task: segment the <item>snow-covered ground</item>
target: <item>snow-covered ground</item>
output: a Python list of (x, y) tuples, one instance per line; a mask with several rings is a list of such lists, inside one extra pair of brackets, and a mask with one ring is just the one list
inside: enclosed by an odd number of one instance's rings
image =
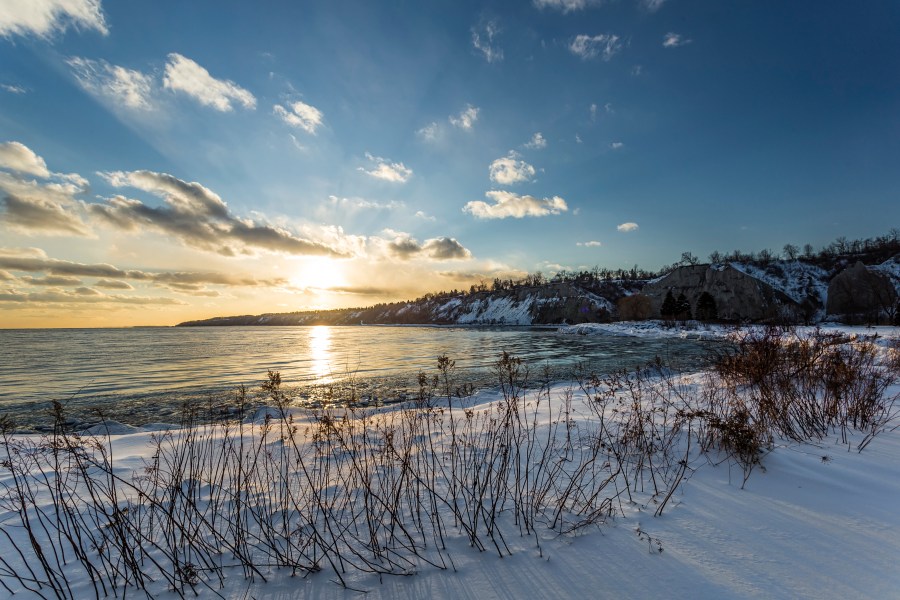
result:
[[(658, 320), (626, 321), (606, 323), (587, 323), (560, 327), (557, 332), (568, 335), (602, 335), (653, 338), (724, 339), (752, 331), (763, 331), (766, 326), (742, 326), (711, 324), (692, 321), (685, 323), (668, 323)], [(884, 345), (900, 337), (900, 327), (892, 326), (852, 326), (830, 323), (824, 323), (818, 326), (798, 326), (791, 328), (797, 335), (808, 336), (818, 330), (826, 333), (843, 334), (863, 338), (873, 337), (877, 345)]]
[[(195, 589), (201, 598), (386, 598), (490, 599), (571, 598), (900, 598), (900, 429), (887, 428), (860, 452), (855, 449), (864, 436), (855, 432), (844, 442), (837, 433), (813, 444), (778, 440), (745, 482), (741, 466), (716, 454), (690, 454), (690, 470), (660, 516), (654, 516), (663, 497), (635, 489), (633, 502), (619, 496), (612, 518), (565, 533), (540, 521), (534, 534), (505, 533), (510, 553), (472, 548), (465, 534), (448, 526), (445, 570), (422, 562), (401, 574), (379, 576), (351, 570), (343, 574), (349, 589), (337, 585), (332, 570), (293, 576), (285, 569), (261, 568), (267, 581), (247, 582), (240, 568), (226, 569), (224, 583)], [(116, 473), (124, 479), (153, 463), (162, 426), (139, 429), (110, 423), (108, 433), (93, 431), (110, 444)], [(585, 391), (577, 386), (560, 384), (548, 391), (536, 417), (539, 431), (561, 436), (565, 430), (583, 431), (597, 417), (584, 406)], [(721, 337), (734, 334), (733, 328), (717, 327), (678, 330), (651, 323), (620, 324), (567, 327), (565, 333), (601, 335), (705, 335)], [(34, 571), (40, 569), (9, 502), (0, 501), (0, 525), (7, 537), (0, 535), (0, 556), (22, 569), (13, 547), (14, 540)], [(855, 335), (879, 334), (878, 344), (883, 351), (900, 336), (900, 328), (834, 328), (828, 330)], [(475, 415), (497, 411), (504, 399), (496, 392), (482, 392), (464, 402)], [(708, 381), (702, 372), (670, 379), (666, 385), (682, 394), (699, 393)], [(89, 580), (82, 575), (68, 582), (74, 598), (95, 597)], [(14, 598), (41, 597), (22, 589), (0, 562), (0, 577), (15, 593)], [(297, 409), (291, 417), (300, 432), (315, 426), (316, 417)], [(257, 436), (265, 421), (264, 410), (247, 423)], [(14, 485), (6, 468), (0, 470), (0, 494)], [(400, 415), (417, 409), (397, 406), (380, 409), (382, 415)], [(151, 588), (158, 598), (178, 598), (161, 583)], [(29, 444), (36, 436), (17, 436), (12, 441)], [(887, 389), (886, 396), (900, 395), (900, 384)], [(568, 416), (570, 427), (552, 429)], [(131, 588), (125, 597), (146, 597)], [(439, 403), (437, 410), (442, 416), (449, 407)], [(0, 598), (10, 594), (0, 586)], [(121, 588), (110, 595), (123, 597)], [(447, 436), (446, 429), (431, 435)]]

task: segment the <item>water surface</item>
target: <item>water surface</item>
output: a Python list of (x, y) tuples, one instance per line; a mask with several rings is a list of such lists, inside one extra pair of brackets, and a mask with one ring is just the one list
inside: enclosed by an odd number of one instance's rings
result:
[(309, 386), (353, 386), (359, 395), (389, 401), (416, 393), (418, 372), (435, 373), (437, 356), (446, 355), (456, 361), (458, 382), (483, 387), (497, 385), (491, 369), (503, 350), (528, 362), (534, 381), (546, 371), (553, 379), (571, 378), (578, 364), (599, 373), (644, 365), (658, 357), (677, 368), (699, 368), (713, 343), (679, 339), (654, 339), (597, 335), (561, 335), (551, 328), (515, 328), (318, 326), (314, 327), (242, 327), (0, 330), (0, 413), (10, 414), (22, 428), (45, 428), (51, 399), (65, 402), (72, 418), (79, 422), (96, 421), (100, 415), (132, 424), (177, 420), (182, 403), (206, 403), (231, 398), (240, 384), (255, 392), (270, 370), (279, 371), (297, 403), (312, 401), (321, 396)]

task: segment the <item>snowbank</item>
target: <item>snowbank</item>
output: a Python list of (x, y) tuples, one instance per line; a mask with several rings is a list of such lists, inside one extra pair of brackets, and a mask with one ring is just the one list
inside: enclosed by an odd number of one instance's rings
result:
[[(881, 432), (861, 453), (854, 450), (864, 434), (852, 433), (847, 441), (834, 434), (816, 443), (777, 442), (745, 482), (742, 467), (715, 455), (695, 454), (683, 466), (684, 479), (661, 516), (655, 516), (664, 500), (637, 488), (617, 494), (609, 508), (614, 517), (567, 531), (552, 530), (541, 521), (534, 530), (505, 535), (502, 546), (476, 549), (468, 537), (451, 527), (444, 532), (445, 549), (434, 549), (431, 538), (412, 540), (445, 562), (443, 568), (423, 562), (390, 578), (338, 566), (296, 577), (287, 569), (265, 568), (249, 583), (239, 566), (227, 569), (224, 579), (196, 589), (201, 598), (349, 598), (387, 599), (663, 597), (720, 598), (897, 598), (900, 582), (896, 561), (900, 553), (900, 512), (895, 508), (900, 489), (900, 429)], [(573, 442), (561, 447), (571, 459), (582, 454), (598, 415), (589, 411), (593, 399), (576, 385), (557, 384), (542, 397), (536, 391), (522, 402), (539, 429)], [(149, 476), (147, 466), (158, 465), (161, 435), (175, 443), (195, 432), (179, 431), (161, 433), (161, 424), (144, 431), (107, 421), (90, 429), (104, 441), (109, 433), (115, 474)], [(656, 336), (731, 335), (733, 328), (667, 329), (657, 322), (572, 326), (559, 330), (565, 334)], [(439, 404), (426, 422), (442, 419), (454, 409), (461, 423), (479, 422), (478, 410), (507, 414), (502, 394), (481, 392), (476, 398)], [(336, 433), (306, 411), (293, 408), (290, 421), (312, 454), (319, 457), (323, 440)], [(699, 373), (656, 380), (662, 398), (701, 393), (708, 374)], [(28, 548), (26, 533), (6, 504), (0, 514), (6, 543)], [(418, 414), (413, 408), (396, 405), (363, 413), (376, 419)], [(262, 408), (247, 423), (251, 437), (262, 435), (272, 409)], [(220, 492), (186, 475), (182, 484), (201, 500)], [(85, 577), (68, 580), (73, 598), (94, 597), (90, 581)], [(440, 444), (448, 430), (439, 429), (414, 435), (415, 444)], [(878, 342), (884, 349), (900, 336), (899, 328), (877, 328)], [(213, 447), (235, 447), (234, 429), (211, 436)], [(386, 494), (401, 492), (392, 488), (367, 497), (364, 511), (377, 511)], [(401, 442), (395, 438), (378, 438), (379, 429), (350, 438), (372, 436), (378, 449)], [(160, 580), (150, 586), (157, 597), (176, 597)], [(339, 502), (339, 486), (324, 488), (326, 502)], [(842, 333), (870, 335), (872, 328), (828, 328)], [(33, 598), (8, 576), (5, 580), (18, 597)], [(15, 485), (7, 471), (0, 470), (0, 491)], [(281, 431), (271, 443), (272, 452), (289, 444)], [(284, 490), (258, 488), (247, 499)], [(27, 446), (40, 438), (25, 435), (13, 437)], [(102, 528), (113, 528), (118, 517), (111, 513)], [(511, 505), (503, 512), (506, 525), (513, 523)], [(219, 558), (228, 564), (237, 563), (227, 550)], [(375, 470), (398, 468), (388, 459)], [(334, 584), (338, 572), (350, 590)], [(297, 527), (298, 545), (309, 530)], [(893, 385), (886, 394), (900, 395), (900, 385)], [(428, 482), (401, 479), (407, 487)], [(373, 531), (373, 538), (383, 540), (384, 531)], [(478, 466), (475, 460), (460, 462), (464, 466)], [(202, 461), (215, 461), (215, 455), (204, 455)], [(5, 559), (15, 561), (11, 552), (4, 552)], [(194, 568), (186, 556), (184, 568)], [(283, 518), (276, 512), (262, 517)], [(376, 451), (366, 461), (379, 459)]]

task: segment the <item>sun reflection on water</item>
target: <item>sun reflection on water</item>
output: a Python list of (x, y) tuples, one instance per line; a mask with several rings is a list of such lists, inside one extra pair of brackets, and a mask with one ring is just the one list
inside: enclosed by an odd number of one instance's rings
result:
[(332, 340), (332, 332), (330, 326), (315, 326), (310, 329), (309, 338), (309, 358), (313, 375), (322, 383), (327, 383), (332, 379), (333, 373), (333, 354), (331, 350)]

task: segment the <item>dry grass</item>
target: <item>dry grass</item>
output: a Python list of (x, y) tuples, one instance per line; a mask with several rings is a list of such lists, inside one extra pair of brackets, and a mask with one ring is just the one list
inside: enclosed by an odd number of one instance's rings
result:
[[(0, 532), (11, 551), (0, 556), (0, 586), (25, 589), (43, 598), (75, 598), (69, 581), (88, 580), (97, 598), (137, 588), (150, 597), (167, 589), (183, 597), (203, 588), (218, 594), (227, 574), (237, 572), (250, 581), (262, 580), (275, 567), (303, 576), (325, 570), (344, 586), (350, 572), (406, 576), (422, 568), (454, 569), (449, 542), (464, 539), (473, 549), (508, 555), (510, 536), (528, 536), (539, 550), (547, 534), (567, 534), (600, 525), (637, 502), (662, 513), (675, 491), (703, 461), (736, 461), (747, 476), (775, 439), (811, 440), (836, 432), (846, 441), (851, 430), (865, 433), (859, 448), (896, 419), (896, 397), (885, 394), (900, 372), (896, 347), (881, 366), (873, 345), (817, 333), (804, 338), (772, 330), (743, 337), (731, 352), (721, 356), (706, 385), (687, 384), (658, 365), (636, 373), (581, 377), (576, 388), (533, 387), (527, 364), (504, 353), (495, 365), (501, 400), (478, 405), (464, 386), (457, 386), (454, 360), (440, 356), (435, 374), (419, 376), (419, 392), (410, 406), (373, 409), (333, 408), (302, 413), (290, 410), (278, 373), (270, 373), (263, 386), (272, 407), (261, 421), (214, 422), (214, 408), (185, 410), (181, 428), (152, 435), (153, 454), (139, 473), (117, 469), (109, 440), (67, 431), (62, 406), (56, 405), (54, 433), (40, 438), (13, 436), (11, 422), (0, 423), (4, 478), (0, 481), (0, 506), (6, 513)], [(240, 389), (237, 402), (244, 409), (247, 390)]]

